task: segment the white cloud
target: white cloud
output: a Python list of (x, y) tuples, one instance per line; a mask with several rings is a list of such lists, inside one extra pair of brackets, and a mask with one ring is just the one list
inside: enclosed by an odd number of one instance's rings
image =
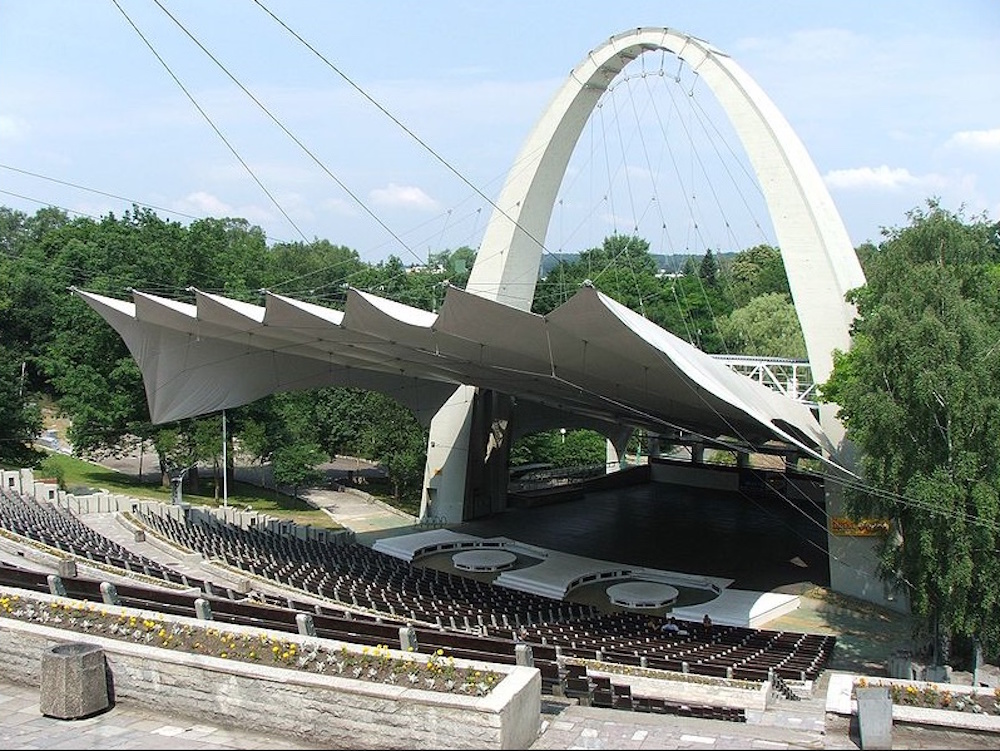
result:
[(832, 170), (825, 175), (824, 180), (829, 187), (853, 189), (861, 188), (894, 189), (916, 185), (922, 181), (903, 168), (893, 168), (884, 165), (877, 167), (867, 167), (839, 170)]
[(948, 147), (974, 151), (1000, 151), (1000, 127), (990, 130), (960, 131), (950, 137), (944, 146)]
[(388, 187), (375, 189), (370, 192), (369, 196), (373, 203), (386, 207), (394, 207), (413, 208), (423, 211), (438, 210), (438, 203), (419, 188), (414, 186), (402, 186), (395, 183), (389, 183)]
[(197, 191), (186, 196), (174, 206), (175, 210), (206, 216), (223, 217), (232, 215), (232, 207), (216, 197), (203, 191)]

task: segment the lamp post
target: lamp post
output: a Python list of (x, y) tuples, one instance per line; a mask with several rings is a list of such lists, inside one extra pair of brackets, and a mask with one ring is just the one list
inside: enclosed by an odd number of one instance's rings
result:
[(227, 457), (226, 413), (224, 408), (222, 411), (222, 467), (223, 489), (223, 501), (224, 507), (228, 507), (228, 495), (227, 472), (228, 468)]

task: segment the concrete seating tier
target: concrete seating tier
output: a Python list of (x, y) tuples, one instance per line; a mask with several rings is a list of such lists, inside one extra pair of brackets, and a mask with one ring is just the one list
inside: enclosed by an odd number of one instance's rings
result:
[[(4, 491), (0, 497), (0, 525), (34, 540), (56, 542), (89, 559), (191, 585), (212, 600), (217, 620), (285, 626), (294, 631), (296, 612), (312, 613), (318, 635), (366, 644), (395, 643), (400, 625), (414, 624), (420, 650), (442, 648), (451, 654), (505, 662), (513, 659), (515, 641), (525, 641), (536, 650), (545, 688), (552, 690), (561, 683), (558, 654), (700, 674), (759, 680), (775, 675), (788, 679), (815, 679), (828, 664), (836, 638), (721, 624), (706, 632), (699, 622), (681, 621), (688, 635), (667, 635), (658, 630), (664, 619), (633, 612), (602, 614), (593, 609), (410, 564), (392, 556), (337, 538), (332, 542), (303, 539), (259, 529), (245, 529), (213, 520), (186, 521), (144, 512), (142, 520), (150, 529), (182, 546), (290, 588), (345, 604), (342, 610), (267, 595), (262, 605), (251, 605), (231, 591), (215, 592), (207, 582), (195, 582), (139, 556), (94, 532), (64, 510)], [(128, 585), (117, 588), (123, 604), (192, 616), (195, 596)], [(68, 596), (101, 600), (100, 584), (79, 578), (66, 579)], [(349, 614), (352, 608), (364, 608), (370, 615)], [(48, 587), (44, 579), (36, 583), (43, 591)]]
[(765, 681), (774, 673), (785, 679), (815, 680), (828, 664), (836, 643), (836, 637), (731, 626), (714, 626), (708, 631), (698, 622), (678, 621), (688, 634), (683, 636), (665, 634), (659, 630), (664, 620), (629, 612), (602, 615), (589, 619), (557, 624), (538, 624), (527, 628), (527, 641), (560, 648), (561, 655), (660, 669), (714, 676)]
[(189, 578), (144, 556), (138, 555), (96, 532), (68, 512), (49, 503), (40, 502), (29, 496), (6, 489), (0, 488), (0, 527), (83, 560), (117, 568), (127, 572), (140, 574), (187, 587), (201, 588), (204, 583), (200, 580)]
[(436, 570), (419, 568), (393, 557), (354, 543), (332, 544), (280, 535), (266, 530), (238, 528), (213, 521), (183, 522), (147, 512), (141, 520), (156, 531), (183, 546), (280, 584), (357, 607), (384, 613), (390, 616), (466, 630), (513, 629), (530, 622), (578, 617), (588, 614), (591, 609), (558, 602), (540, 596), (493, 586), (486, 583)]

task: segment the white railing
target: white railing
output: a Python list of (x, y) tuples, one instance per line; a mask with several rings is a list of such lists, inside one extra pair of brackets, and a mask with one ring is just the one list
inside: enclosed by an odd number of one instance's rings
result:
[(712, 355), (715, 359), (725, 364), (733, 370), (749, 377), (762, 384), (811, 407), (818, 406), (816, 385), (813, 380), (810, 363), (806, 360), (728, 355)]

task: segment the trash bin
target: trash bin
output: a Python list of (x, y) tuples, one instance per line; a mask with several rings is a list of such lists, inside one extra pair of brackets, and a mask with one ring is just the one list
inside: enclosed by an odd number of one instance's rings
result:
[(872, 749), (892, 749), (892, 702), (887, 687), (865, 687), (856, 689), (857, 705), (857, 714), (861, 749), (868, 751)]
[(95, 644), (72, 642), (56, 645), (43, 652), (41, 664), (40, 708), (42, 714), (51, 717), (70, 720), (83, 718), (110, 708), (106, 662), (103, 649)]

